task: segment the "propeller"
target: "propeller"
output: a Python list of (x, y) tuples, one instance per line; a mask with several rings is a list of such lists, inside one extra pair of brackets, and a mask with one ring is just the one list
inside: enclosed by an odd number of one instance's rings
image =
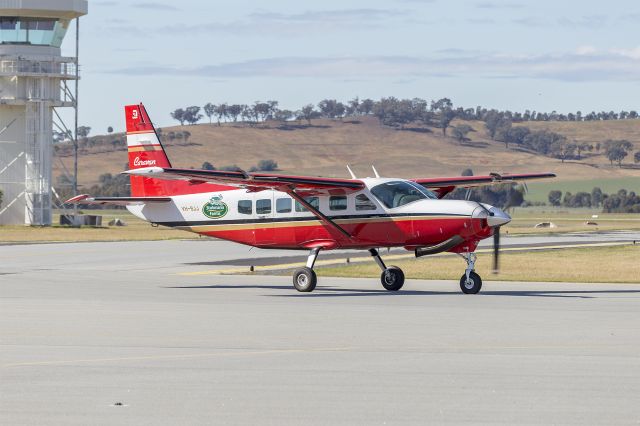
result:
[(494, 247), (493, 256), (493, 268), (492, 273), (496, 275), (499, 271), (499, 264), (500, 242), (500, 225), (494, 229), (493, 238)]
[[(526, 184), (521, 186), (521, 190), (513, 186), (510, 191), (505, 204), (501, 209), (506, 212), (513, 206), (521, 204), (524, 196), (528, 191)], [(500, 236), (501, 226), (495, 226), (493, 233), (493, 274), (498, 274), (499, 270), (500, 240)]]

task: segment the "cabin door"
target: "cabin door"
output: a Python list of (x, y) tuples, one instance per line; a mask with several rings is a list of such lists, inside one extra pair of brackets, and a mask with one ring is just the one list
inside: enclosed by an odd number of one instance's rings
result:
[(275, 212), (274, 199), (275, 191), (269, 190), (256, 192), (254, 196), (256, 212), (255, 237), (257, 246), (271, 245), (275, 244), (275, 235), (276, 229), (274, 225)]

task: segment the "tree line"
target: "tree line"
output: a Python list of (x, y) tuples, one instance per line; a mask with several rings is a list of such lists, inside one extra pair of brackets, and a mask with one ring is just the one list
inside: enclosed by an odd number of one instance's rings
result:
[(383, 124), (393, 126), (403, 126), (410, 123), (423, 123), (433, 127), (439, 127), (445, 132), (454, 118), (484, 121), (487, 115), (496, 113), (502, 118), (515, 123), (533, 121), (596, 121), (638, 119), (640, 116), (637, 111), (605, 111), (584, 113), (580, 111), (563, 114), (553, 111), (549, 113), (526, 109), (524, 112), (500, 111), (479, 106), (473, 108), (455, 107), (449, 98), (428, 101), (422, 98), (400, 99), (393, 97), (382, 98), (376, 101), (368, 98), (362, 100), (357, 97), (346, 102), (330, 99), (321, 100), (317, 105), (307, 104), (296, 110), (284, 109), (279, 108), (279, 101), (257, 101), (250, 105), (222, 103), (218, 104), (208, 103), (202, 107), (198, 106), (191, 106), (174, 110), (170, 116), (181, 124), (196, 124), (206, 116), (211, 124), (215, 119), (218, 124), (225, 122), (241, 122), (254, 123), (272, 120), (280, 121), (305, 120), (310, 124), (310, 120), (317, 118), (334, 119), (362, 115), (375, 115)]
[[(469, 134), (475, 131), (470, 125), (464, 123), (452, 126), (454, 119), (469, 121), (482, 121), (489, 137), (493, 140), (503, 142), (507, 149), (512, 147), (559, 159), (563, 162), (574, 159), (579, 160), (587, 153), (600, 152), (604, 147), (604, 153), (611, 163), (622, 167), (622, 161), (629, 156), (634, 147), (628, 140), (610, 140), (595, 144), (571, 141), (561, 134), (547, 130), (532, 130), (520, 123), (534, 121), (583, 121), (639, 119), (637, 111), (605, 112), (583, 114), (580, 110), (575, 113), (561, 114), (556, 112), (546, 113), (527, 110), (523, 113), (484, 108), (480, 106), (473, 108), (454, 107), (453, 102), (448, 98), (428, 101), (422, 98), (402, 99), (387, 97), (376, 100), (356, 98), (344, 103), (334, 99), (324, 99), (316, 105), (308, 104), (297, 110), (280, 109), (278, 101), (257, 101), (251, 105), (222, 103), (218, 104), (208, 103), (201, 109), (212, 124), (214, 120), (220, 126), (222, 122), (245, 123), (254, 126), (262, 122), (274, 121), (284, 124), (296, 120), (311, 125), (314, 118), (341, 119), (346, 117), (375, 116), (382, 125), (402, 129), (419, 127), (440, 129), (444, 137), (451, 127), (451, 136), (460, 143), (471, 141)], [(196, 124), (204, 117), (199, 106), (191, 106), (171, 111), (171, 117), (182, 124)], [(636, 163), (640, 163), (640, 151), (636, 151), (633, 157)]]
[(599, 187), (594, 187), (590, 193), (582, 191), (574, 194), (568, 191), (564, 193), (559, 190), (553, 190), (548, 193), (548, 201), (552, 206), (574, 208), (602, 208), (605, 213), (640, 213), (640, 197), (633, 191), (628, 191), (625, 189), (620, 189), (617, 193), (609, 194), (604, 193)]

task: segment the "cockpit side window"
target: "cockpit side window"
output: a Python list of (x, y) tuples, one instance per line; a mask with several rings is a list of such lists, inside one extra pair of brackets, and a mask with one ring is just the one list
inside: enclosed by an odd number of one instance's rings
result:
[(393, 181), (389, 182), (383, 183), (372, 188), (371, 193), (383, 204), (388, 208), (396, 208), (416, 201), (425, 199), (436, 198), (434, 194), (427, 190), (420, 187), (419, 185), (404, 181)]

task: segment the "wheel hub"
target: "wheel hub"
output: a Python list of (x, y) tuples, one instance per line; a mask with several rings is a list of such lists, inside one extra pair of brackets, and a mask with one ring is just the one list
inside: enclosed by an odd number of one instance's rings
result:
[(298, 274), (297, 281), (298, 285), (305, 287), (308, 285), (308, 279), (306, 275), (304, 274), (300, 274), (299, 276)]
[(389, 272), (386, 272), (385, 275), (385, 282), (389, 285), (391, 285), (395, 283), (396, 279), (395, 275)]

